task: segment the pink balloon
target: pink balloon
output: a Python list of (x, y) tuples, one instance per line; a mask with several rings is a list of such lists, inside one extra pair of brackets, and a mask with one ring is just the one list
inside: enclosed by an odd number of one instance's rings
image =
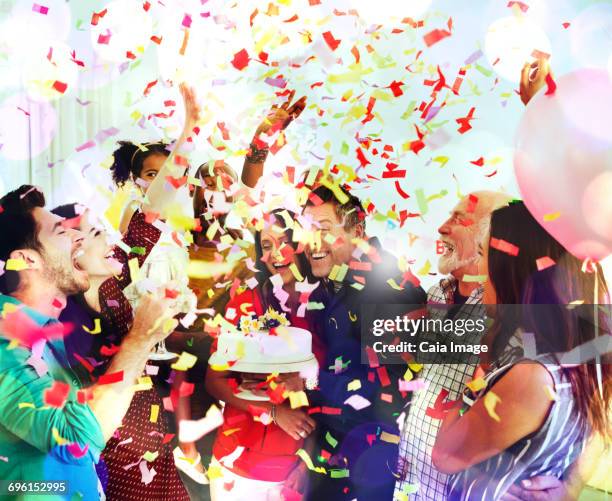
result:
[(608, 73), (599, 69), (582, 69), (563, 76), (557, 82), (557, 89), (553, 95), (547, 95), (542, 91), (531, 100), (520, 122), (516, 139), (514, 163), (518, 183), (524, 201), (530, 211), (549, 233), (553, 236), (570, 252), (580, 258), (602, 259), (612, 253), (612, 155), (612, 82)]

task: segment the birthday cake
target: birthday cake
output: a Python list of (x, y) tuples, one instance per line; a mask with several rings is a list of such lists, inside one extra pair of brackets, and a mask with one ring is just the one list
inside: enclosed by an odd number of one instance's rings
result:
[(275, 372), (281, 373), (309, 371), (317, 368), (317, 363), (312, 351), (312, 334), (307, 330), (290, 326), (285, 316), (269, 309), (265, 315), (258, 318), (242, 317), (239, 326), (227, 326), (222, 329), (217, 339), (217, 349), (210, 357), (209, 364), (213, 366), (224, 366), (233, 371), (269, 374)]

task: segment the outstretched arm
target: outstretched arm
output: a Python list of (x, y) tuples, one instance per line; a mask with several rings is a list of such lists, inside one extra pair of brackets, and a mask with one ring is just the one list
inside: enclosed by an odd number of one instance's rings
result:
[(197, 101), (195, 93), (193, 89), (182, 83), (180, 89), (185, 108), (185, 123), (181, 134), (177, 140), (173, 150), (155, 178), (148, 187), (143, 207), (143, 211), (161, 214), (163, 219), (165, 208), (172, 203), (177, 191), (176, 189), (167, 189), (166, 185), (168, 176), (177, 177), (182, 177), (185, 171), (185, 167), (181, 162), (177, 162), (177, 158), (182, 157), (181, 151), (185, 143), (191, 134), (199, 119), (200, 110)]
[(291, 91), (286, 102), (279, 107), (273, 106), (266, 117), (258, 127), (251, 142), (250, 151), (245, 158), (241, 178), (243, 184), (251, 188), (255, 186), (263, 174), (264, 165), (269, 149), (259, 137), (265, 134), (270, 135), (278, 131), (284, 131), (289, 124), (301, 114), (305, 107), (306, 103), (306, 96), (302, 97), (293, 104), (291, 104), (296, 91)]

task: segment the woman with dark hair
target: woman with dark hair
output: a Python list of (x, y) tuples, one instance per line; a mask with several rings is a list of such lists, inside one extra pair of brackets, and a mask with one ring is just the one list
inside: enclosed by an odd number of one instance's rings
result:
[[(296, 452), (303, 446), (304, 440), (314, 430), (314, 422), (305, 411), (299, 408), (294, 409), (285, 401), (277, 405), (270, 401), (259, 401), (254, 404), (274, 416), (274, 422), (265, 425), (260, 421), (255, 421), (250, 411), (254, 403), (236, 396), (232, 388), (239, 378), (244, 388), (252, 388), (257, 385), (249, 375), (227, 371), (219, 371), (209, 367), (206, 376), (206, 386), (209, 393), (225, 403), (223, 424), (219, 430), (213, 448), (213, 465), (222, 470), (224, 478), (211, 479), (211, 499), (220, 499), (223, 482), (234, 481), (234, 491), (223, 495), (228, 499), (237, 499), (247, 490), (252, 489), (256, 499), (282, 499), (280, 494), (285, 486), (298, 491), (304, 478), (293, 478), (303, 475)], [(226, 318), (237, 325), (244, 316), (261, 316), (271, 308), (277, 312), (285, 312), (292, 326), (307, 329), (312, 333), (313, 351), (318, 361), (324, 360), (323, 347), (314, 329), (316, 322), (313, 314), (300, 307), (304, 302), (304, 294), (298, 284), (311, 277), (308, 263), (300, 247), (293, 239), (294, 215), (282, 208), (265, 215), (264, 227), (255, 233), (257, 287), (243, 291), (232, 298), (227, 306)], [(304, 389), (304, 378), (300, 373), (287, 373), (276, 377), (276, 384), (284, 384), (287, 391), (300, 391)], [(232, 466), (222, 465), (218, 462), (240, 446), (246, 448)], [(306, 301), (320, 301), (321, 297), (313, 292)]]
[[(582, 262), (570, 254), (540, 226), (521, 201), (492, 212), (488, 249), (484, 254), (483, 262), (488, 278), (485, 284), (484, 302), (491, 306), (488, 312), (494, 319), (488, 338), (493, 362), (483, 377), (477, 377), (464, 395), (464, 407), (447, 413), (438, 435), (432, 454), (434, 464), (442, 473), (453, 474), (448, 491), (448, 499), (498, 500), (516, 482), (542, 475), (560, 478), (577, 459), (591, 434), (600, 434), (606, 439), (610, 438), (609, 418), (611, 381), (608, 361), (602, 364), (569, 356), (568, 352), (591, 342), (598, 336), (609, 336), (609, 305), (606, 312), (592, 306), (579, 308), (567, 307), (577, 301), (599, 304), (608, 303), (607, 289), (600, 266), (584, 271)], [(523, 355), (522, 346), (534, 346), (535, 350)]]
[[(120, 248), (109, 245), (106, 231), (87, 209), (75, 203), (55, 208), (52, 212), (65, 218), (70, 227), (78, 228), (84, 235), (82, 246), (77, 261), (80, 268), (88, 273), (91, 287), (84, 293), (67, 297), (67, 305), (59, 317), (60, 321), (74, 325), (74, 329), (64, 340), (69, 363), (85, 387), (93, 385), (99, 376), (104, 373), (132, 325), (134, 317), (132, 308), (122, 291), (128, 276), (128, 256)], [(168, 499), (188, 501), (189, 497), (178, 474), (174, 461), (170, 443), (166, 443), (168, 424), (162, 399), (155, 388), (146, 386), (135, 393), (121, 426), (107, 443), (97, 467), (107, 498), (122, 501), (136, 500), (145, 498), (152, 501), (163, 501)], [(138, 230), (143, 236), (144, 252), (137, 257), (142, 263), (152, 248), (159, 232), (155, 227), (144, 224)], [(157, 474), (145, 484), (141, 464), (144, 460), (148, 470), (154, 468)], [(148, 453), (156, 455), (149, 464), (142, 457)]]

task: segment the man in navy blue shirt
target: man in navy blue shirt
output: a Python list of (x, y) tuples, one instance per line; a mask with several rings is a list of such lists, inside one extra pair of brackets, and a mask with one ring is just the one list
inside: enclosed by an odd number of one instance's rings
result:
[(317, 420), (317, 442), (312, 459), (323, 458), (320, 464), (328, 470), (326, 474), (315, 473), (311, 475), (308, 497), (312, 499), (392, 499), (399, 437), (395, 418), (405, 402), (398, 391), (396, 370), (406, 371), (406, 365), (380, 365), (365, 353), (362, 341), (362, 306), (402, 304), (409, 310), (425, 303), (426, 295), (408, 270), (400, 271), (397, 258), (383, 250), (376, 238), (367, 238), (365, 228), (365, 212), (358, 198), (340, 186), (328, 184), (314, 188), (304, 211), (304, 216), (313, 222), (313, 230), (321, 232), (320, 244), (307, 247), (306, 254), (314, 275), (322, 280), (328, 289), (330, 297), (314, 335), (321, 336), (326, 347), (325, 365), (319, 370), (319, 389), (309, 394), (311, 408), (318, 410), (311, 415)]

